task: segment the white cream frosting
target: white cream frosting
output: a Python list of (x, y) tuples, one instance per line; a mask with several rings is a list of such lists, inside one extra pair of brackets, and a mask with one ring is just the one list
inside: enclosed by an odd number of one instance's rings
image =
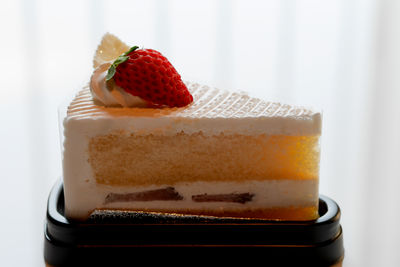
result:
[(106, 82), (105, 79), (110, 63), (105, 63), (96, 68), (91, 78), (90, 83), (90, 87), (92, 96), (96, 103), (108, 107), (116, 106), (129, 107), (144, 107), (148, 104), (141, 98), (128, 93), (123, 89), (115, 84), (113, 80)]
[[(252, 97), (244, 93), (231, 92), (193, 83), (185, 82), (194, 99), (193, 103), (183, 108), (136, 108), (106, 107), (98, 105), (94, 101), (89, 89), (85, 88), (79, 92), (68, 108), (68, 114), (64, 122), (66, 131), (72, 133), (84, 133), (93, 136), (110, 133), (115, 130), (144, 135), (149, 134), (172, 135), (181, 132), (189, 134), (201, 132), (205, 135), (232, 134), (255, 135), (260, 134), (302, 136), (321, 135), (321, 113), (312, 109), (308, 108), (266, 101)], [(91, 132), (86, 132), (88, 128)]]

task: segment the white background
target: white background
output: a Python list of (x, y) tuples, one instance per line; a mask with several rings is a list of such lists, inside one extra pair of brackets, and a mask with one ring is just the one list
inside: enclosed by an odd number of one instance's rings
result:
[(61, 175), (61, 158), (57, 112), (57, 108), (66, 97), (88, 82), (92, 69), (92, 57), (102, 35), (108, 31), (117, 35), (128, 44), (157, 49), (170, 59), (184, 79), (232, 90), (244, 90), (266, 99), (316, 106), (323, 111), (323, 126), (320, 191), (338, 202), (342, 211), (346, 255), (344, 266), (400, 266), (400, 207), (400, 155), (400, 0), (305, 0), (243, 1), (203, 0), (93, 1), (2, 0), (0, 12), (0, 174), (0, 266), (43, 266), (43, 227), (47, 197), (53, 183)]

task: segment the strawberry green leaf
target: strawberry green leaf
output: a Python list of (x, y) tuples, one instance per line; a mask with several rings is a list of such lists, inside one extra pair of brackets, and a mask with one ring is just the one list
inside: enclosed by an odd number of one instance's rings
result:
[(113, 77), (116, 71), (116, 69), (115, 65), (111, 65), (108, 70), (107, 75), (106, 74), (105, 80), (108, 81)]
[(117, 66), (126, 61), (129, 59), (129, 54), (139, 48), (138, 46), (134, 46), (129, 49), (129, 50), (118, 57), (111, 65), (108, 70), (106, 77), (105, 76), (106, 81), (109, 81), (115, 74)]

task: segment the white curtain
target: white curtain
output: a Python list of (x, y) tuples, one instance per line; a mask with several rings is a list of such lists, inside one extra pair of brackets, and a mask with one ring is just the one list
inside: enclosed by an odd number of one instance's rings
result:
[(253, 0), (209, 0), (89, 1), (3, 0), (0, 11), (1, 47), (0, 83), (1, 163), (0, 206), (2, 213), (0, 251), (4, 252), (0, 260), (2, 266), (42, 265), (43, 226), (47, 196), (52, 185), (61, 175), (61, 156), (59, 140), (57, 109), (64, 99), (88, 81), (91, 73), (92, 57), (102, 35), (107, 31), (116, 34), (127, 43), (157, 49), (167, 56), (184, 78), (222, 88), (247, 91), (256, 96), (285, 102), (315, 106), (323, 111), (323, 126), (320, 193), (335, 199), (341, 207), (346, 254), (344, 266), (400, 266), (400, 230), (396, 223), (400, 221), (400, 157), (400, 74), (400, 0), (333, 0), (329, 1), (307, 0), (298, 1), (292, 0), (257, 1)]

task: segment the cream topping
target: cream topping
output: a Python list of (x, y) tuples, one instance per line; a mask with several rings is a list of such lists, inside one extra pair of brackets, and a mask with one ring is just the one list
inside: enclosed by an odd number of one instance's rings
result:
[(266, 101), (252, 97), (245, 93), (232, 92), (194, 83), (186, 82), (187, 87), (194, 99), (193, 103), (183, 108), (136, 108), (106, 107), (97, 105), (87, 87), (79, 92), (68, 108), (67, 117), (64, 123), (68, 131), (79, 133), (87, 129), (91, 129), (91, 135), (107, 134), (115, 130), (144, 135), (148, 134), (171, 135), (182, 132), (189, 134), (201, 132), (205, 135), (232, 134), (255, 135), (261, 134), (301, 136), (320, 135), (322, 117), (320, 112), (309, 108)]
[(107, 74), (107, 71), (111, 63), (105, 63), (96, 68), (91, 78), (90, 83), (90, 90), (93, 98), (96, 103), (107, 107), (114, 107), (118, 106), (127, 107), (145, 107), (148, 103), (138, 96), (134, 96), (115, 84), (113, 80), (106, 82), (105, 78)]

